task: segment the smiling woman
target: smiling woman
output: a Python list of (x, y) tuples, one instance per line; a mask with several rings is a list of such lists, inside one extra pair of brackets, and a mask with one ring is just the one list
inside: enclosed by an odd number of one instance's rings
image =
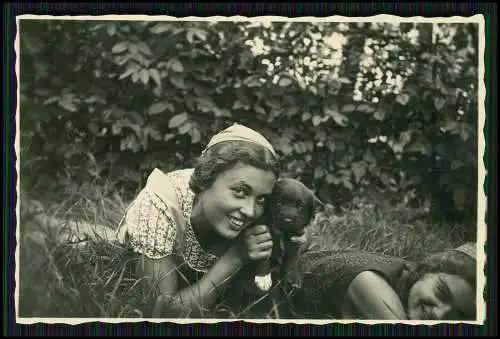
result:
[(269, 257), (272, 249), (271, 235), (266, 225), (256, 223), (263, 214), (266, 197), (271, 194), (279, 173), (279, 167), (275, 152), (271, 145), (262, 135), (244, 126), (235, 124), (213, 137), (203, 152), (195, 168), (164, 173), (157, 169), (152, 172), (146, 185), (129, 207), (118, 229), (118, 239), (128, 244), (141, 255), (137, 268), (137, 275), (143, 278), (144, 286), (158, 296), (152, 311), (152, 317), (202, 317), (205, 310), (211, 308), (220, 296), (220, 292), (236, 274), (243, 267), (251, 262)]
[(457, 248), (450, 249), (431, 255), (416, 263), (395, 257), (362, 251), (323, 251), (304, 253), (301, 258), (301, 266), (304, 276), (302, 289), (291, 300), (291, 307), (295, 313), (301, 313), (300, 317), (317, 318), (388, 320), (406, 319), (415, 320), (474, 320), (476, 316), (476, 244), (467, 243)]

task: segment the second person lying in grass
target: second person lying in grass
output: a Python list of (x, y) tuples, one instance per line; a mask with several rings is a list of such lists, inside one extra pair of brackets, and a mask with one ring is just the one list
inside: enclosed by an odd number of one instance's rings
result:
[(396, 320), (476, 320), (476, 243), (466, 243), (456, 248), (447, 248), (437, 253), (433, 253), (415, 262), (392, 256), (360, 250), (315, 251), (303, 254), (300, 259), (300, 268), (304, 280), (303, 287), (289, 300), (293, 318)]
[(261, 134), (244, 126), (235, 124), (214, 136), (204, 150), (195, 169), (187, 169), (164, 173), (156, 169), (150, 176), (146, 185), (129, 207), (118, 230), (118, 237), (122, 242), (126, 242), (141, 255), (136, 271), (147, 289), (152, 289), (157, 296), (151, 315), (155, 317), (179, 317), (184, 318), (203, 317), (218, 299), (220, 293), (241, 268), (252, 262), (270, 258), (273, 244), (268, 226), (256, 223), (263, 214), (266, 200), (271, 193), (279, 175), (279, 164), (273, 147)]

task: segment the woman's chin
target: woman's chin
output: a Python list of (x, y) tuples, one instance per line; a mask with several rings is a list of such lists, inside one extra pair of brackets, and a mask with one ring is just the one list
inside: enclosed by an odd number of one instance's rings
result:
[(241, 231), (237, 231), (232, 229), (224, 229), (220, 232), (218, 232), (221, 237), (227, 240), (233, 240), (237, 238)]

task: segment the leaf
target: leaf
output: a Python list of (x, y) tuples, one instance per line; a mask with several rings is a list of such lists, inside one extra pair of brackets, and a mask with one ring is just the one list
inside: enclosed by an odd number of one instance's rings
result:
[(299, 143), (294, 144), (294, 146), (293, 146), (296, 152), (300, 154), (307, 152), (307, 148), (306, 144), (302, 142), (297, 142)]
[(181, 62), (176, 58), (170, 60), (170, 68), (174, 71), (180, 73), (184, 71), (184, 68)]
[(451, 121), (447, 123), (443, 128), (445, 131), (450, 132), (453, 134), (454, 134), (458, 133), (459, 125), (459, 123), (455, 121)]
[(348, 104), (344, 106), (343, 106), (341, 110), (342, 112), (349, 113), (354, 111), (356, 107), (356, 106), (352, 104)]
[(129, 110), (128, 115), (136, 124), (140, 125), (144, 124), (144, 120), (141, 114), (140, 114), (136, 111), (130, 111)]
[(437, 98), (434, 99), (434, 105), (436, 108), (436, 109), (440, 111), (444, 106), (446, 103), (446, 99), (437, 97)]
[(171, 76), (169, 79), (172, 84), (176, 87), (180, 89), (186, 89), (188, 88), (182, 77), (178, 76)]
[(117, 122), (112, 125), (112, 133), (113, 135), (117, 135), (121, 133), (123, 126), (123, 124), (121, 120), (118, 120)]
[(331, 174), (327, 174), (326, 179), (326, 180), (328, 184), (332, 184), (332, 182), (335, 186), (336, 185), (340, 182), (339, 178), (338, 178), (335, 176)]
[(46, 100), (44, 101), (43, 105), (48, 105), (52, 103), (58, 102), (60, 99), (60, 97), (58, 96), (53, 96), (51, 97), (50, 97)]
[(458, 160), (453, 160), (451, 164), (451, 168), (452, 170), (456, 170), (460, 168), (465, 166), (464, 162), (462, 160), (456, 159)]
[(107, 26), (107, 34), (110, 36), (114, 36), (116, 32), (116, 26), (115, 24), (111, 24)]
[(139, 150), (139, 146), (136, 139), (135, 135), (131, 134), (129, 135), (120, 141), (120, 150), (122, 151), (128, 149), (132, 150), (135, 153)]
[(135, 43), (131, 43), (129, 46), (129, 51), (133, 54), (137, 56), (138, 52), (138, 48), (136, 44)]
[(464, 142), (468, 140), (472, 131), (472, 130), (468, 124), (466, 123), (461, 123), (459, 126), (459, 134), (461, 138)]
[(318, 179), (324, 176), (324, 172), (322, 167), (319, 166), (315, 168), (314, 173), (314, 178), (317, 179)]
[(359, 183), (362, 177), (365, 175), (366, 171), (366, 164), (362, 161), (358, 161), (360, 162), (355, 162), (351, 165), (351, 169), (355, 179), (356, 183)]
[(322, 118), (320, 116), (316, 115), (314, 115), (312, 119), (313, 124), (314, 126), (318, 126), (322, 121)]
[(405, 93), (401, 93), (397, 95), (395, 100), (399, 103), (404, 106), (409, 102), (410, 98), (411, 97), (407, 94)]
[(194, 125), (192, 125), (190, 131), (191, 139), (191, 143), (195, 144), (196, 143), (200, 142), (201, 138), (201, 134), (198, 128)]
[(280, 138), (278, 141), (279, 148), (285, 155), (289, 155), (292, 154), (293, 150), (292, 146), (290, 145), (290, 141), (286, 138)]
[(290, 78), (286, 77), (282, 77), (279, 81), (279, 86), (284, 87), (288, 86), (292, 84), (292, 80)]
[(148, 70), (144, 69), (143, 68), (140, 72), (140, 78), (144, 85), (148, 85), (147, 84), (149, 81), (149, 75)]
[(195, 109), (195, 103), (194, 99), (190, 96), (185, 99), (185, 105), (188, 109), (190, 111), (194, 111)]
[(72, 112), (76, 112), (77, 111), (77, 107), (73, 104), (75, 103), (65, 100), (63, 100), (58, 102), (59, 106), (63, 108), (68, 111)]
[(160, 34), (168, 31), (171, 30), (172, 26), (171, 24), (161, 23), (160, 23), (151, 28), (151, 32), (155, 34)]
[(129, 44), (127, 41), (123, 41), (123, 42), (118, 43), (113, 46), (112, 49), (112, 53), (116, 54), (124, 52), (126, 50), (127, 50)]
[(159, 141), (162, 139), (161, 136), (160, 132), (156, 129), (150, 125), (146, 127), (145, 130), (149, 136), (151, 136), (152, 139)]
[(136, 73), (133, 73), (132, 76), (132, 80), (135, 84), (139, 79), (139, 75), (136, 71)]
[(194, 39), (194, 33), (191, 29), (186, 32), (186, 38), (189, 43), (192, 44), (194, 40), (193, 37)]
[(168, 141), (174, 138), (175, 136), (175, 134), (171, 133), (169, 133), (164, 136), (164, 141)]
[(336, 111), (332, 111), (332, 117), (335, 122), (340, 126), (344, 127), (347, 125), (348, 119), (347, 117)]
[(149, 74), (150, 76), (155, 82), (158, 86), (161, 86), (161, 77), (159, 71), (157, 69), (151, 68), (153, 69), (149, 69)]
[(175, 128), (179, 126), (188, 120), (188, 114), (185, 112), (183, 112), (183, 113), (175, 115), (170, 119), (169, 124), (169, 128)]
[(199, 97), (195, 99), (198, 104), (198, 108), (204, 112), (206, 112), (216, 106), (215, 102), (209, 97)]
[(257, 87), (262, 85), (259, 80), (258, 76), (250, 76), (246, 78), (245, 78), (244, 82), (243, 82), (246, 86), (251, 88), (252, 87)]
[(348, 180), (345, 176), (342, 181), (342, 183), (348, 190), (352, 190), (354, 188), (352, 184), (349, 179)]
[(151, 105), (149, 108), (148, 113), (151, 115), (155, 115), (165, 111), (169, 106), (169, 105), (167, 102), (163, 101)]
[(337, 150), (337, 145), (334, 143), (336, 142), (332, 140), (334, 139), (328, 139), (326, 142), (326, 146), (330, 151), (331, 152), (335, 152), (336, 148)]
[(371, 107), (369, 105), (365, 104), (362, 104), (357, 107), (357, 111), (363, 112), (367, 112), (369, 111)]
[(159, 98), (160, 96), (161, 98), (162, 92), (161, 87), (157, 86), (158, 87), (153, 88), (152, 92), (155, 96)]
[(300, 108), (297, 106), (292, 106), (287, 109), (286, 111), (286, 115), (288, 118), (292, 118), (294, 116), (298, 113), (299, 113)]
[(190, 122), (186, 121), (178, 128), (179, 133), (181, 134), (185, 134), (191, 130), (191, 126), (192, 126)]
[(306, 112), (302, 114), (302, 121), (305, 121), (311, 118), (312, 115), (310, 114), (312, 113)]
[(419, 137), (419, 138), (412, 142), (406, 147), (405, 151), (409, 153), (414, 152), (419, 152), (425, 155), (430, 155), (431, 149), (431, 148), (430, 144), (421, 137)]
[(219, 109), (220, 115), (220, 116), (225, 117), (231, 117), (232, 115), (230, 110), (226, 109), (221, 109), (220, 111)]
[(351, 80), (345, 77), (342, 77), (338, 79), (340, 83), (347, 84), (351, 84), (352, 82)]
[(207, 36), (207, 32), (206, 31), (202, 29), (195, 28), (191, 30), (193, 31), (193, 32), (196, 37), (203, 41), (206, 41)]
[(119, 78), (120, 80), (125, 78), (136, 72), (137, 71), (133, 68), (128, 68), (125, 72), (120, 75)]
[(233, 105), (232, 108), (234, 110), (236, 110), (241, 108), (245, 108), (248, 107), (241, 102), (242, 101), (236, 100)]
[(89, 130), (94, 134), (97, 135), (99, 132), (97, 124), (94, 122), (89, 122), (88, 125)]
[(376, 110), (373, 116), (376, 120), (381, 121), (383, 121), (385, 118), (386, 112), (384, 111), (385, 110), (380, 109)]
[(265, 110), (261, 106), (257, 105), (254, 105), (254, 110), (258, 113), (264, 115), (266, 115), (267, 114)]
[(138, 50), (144, 54), (148, 56), (151, 56), (152, 54), (152, 52), (150, 48), (142, 41), (137, 44), (137, 46)]

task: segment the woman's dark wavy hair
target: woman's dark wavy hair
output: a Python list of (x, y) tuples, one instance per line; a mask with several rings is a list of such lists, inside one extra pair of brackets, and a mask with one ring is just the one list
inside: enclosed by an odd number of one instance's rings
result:
[(278, 160), (269, 150), (262, 146), (254, 143), (243, 141), (225, 141), (214, 145), (207, 150), (198, 160), (190, 180), (189, 185), (192, 191), (197, 195), (210, 187), (216, 179), (219, 174), (231, 168), (239, 163), (250, 165), (263, 170), (270, 171), (278, 178), (280, 174), (280, 169)]
[[(399, 282), (398, 289), (400, 297), (406, 309), (407, 308), (408, 298), (411, 287), (427, 273), (443, 273), (460, 276), (466, 280), (473, 288), (475, 291), (476, 285), (476, 261), (472, 258), (464, 253), (454, 250), (448, 250), (443, 252), (431, 255), (411, 266), (407, 273), (403, 275), (403, 276)], [(465, 314), (463, 319), (455, 319), (458, 320), (468, 320), (476, 318), (476, 314)]]

